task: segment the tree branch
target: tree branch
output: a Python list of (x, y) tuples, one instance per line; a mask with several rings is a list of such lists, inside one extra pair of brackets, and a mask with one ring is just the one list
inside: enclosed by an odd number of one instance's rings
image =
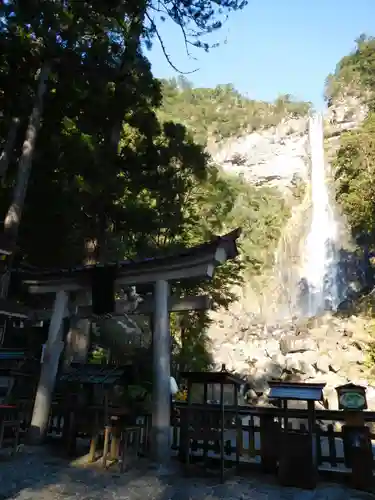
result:
[(153, 29), (162, 49), (164, 55), (169, 65), (178, 73), (186, 75), (194, 73), (199, 70), (197, 69), (187, 72), (184, 72), (180, 70), (175, 66), (167, 52), (163, 41), (159, 33), (155, 23), (150, 16), (146, 13), (146, 16), (149, 21), (150, 22)]

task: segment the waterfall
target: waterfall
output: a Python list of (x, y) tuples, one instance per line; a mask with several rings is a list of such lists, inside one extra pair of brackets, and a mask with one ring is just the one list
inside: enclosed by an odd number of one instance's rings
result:
[(352, 293), (357, 293), (363, 280), (358, 273), (358, 260), (353, 253), (353, 248), (345, 222), (331, 194), (331, 174), (330, 165), (325, 161), (323, 116), (317, 113), (309, 117), (308, 125), (309, 133), (307, 140), (310, 156), (309, 181), (303, 198), (300, 203), (293, 206), (291, 216), (282, 233), (276, 252), (272, 276), (262, 291), (262, 300), (261, 304), (262, 316), (268, 324), (294, 321), (300, 318), (314, 317), (322, 314), (326, 311), (336, 311), (342, 302)]
[(275, 260), (274, 281), (265, 293), (268, 299), (265, 306), (267, 321), (282, 320), (316, 316), (327, 310), (336, 310), (346, 293), (346, 284), (340, 282), (345, 279), (340, 270), (340, 243), (341, 236), (340, 225), (336, 217), (328, 183), (329, 165), (325, 162), (324, 145), (323, 118), (321, 114), (315, 114), (309, 118), (310, 171), (311, 171), (309, 187), (302, 202), (293, 208), (291, 217), (280, 239)]
[(338, 254), (337, 250), (338, 236), (338, 227), (331, 204), (327, 180), (327, 168), (324, 151), (323, 118), (321, 114), (314, 114), (309, 121), (309, 135), (311, 159), (311, 225), (306, 239), (302, 265), (302, 286), (300, 300), (300, 310), (304, 316), (314, 316), (328, 309), (336, 309), (340, 301), (338, 291)]

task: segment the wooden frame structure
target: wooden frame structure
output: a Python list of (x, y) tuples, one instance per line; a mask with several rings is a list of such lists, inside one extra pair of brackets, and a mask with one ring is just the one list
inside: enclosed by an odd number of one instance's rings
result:
[[(192, 456), (191, 447), (192, 442), (202, 442), (203, 452), (201, 465), (204, 469), (208, 470), (207, 464), (209, 443), (217, 443), (219, 447), (220, 461), (220, 479), (222, 484), (227, 473), (234, 468), (225, 468), (225, 442), (226, 420), (234, 420), (239, 431), (238, 408), (239, 387), (244, 384), (244, 380), (226, 371), (224, 364), (220, 372), (182, 372), (180, 375), (182, 379), (187, 381), (188, 386), (187, 391), (187, 406), (181, 413), (185, 413), (183, 435), (185, 435), (185, 463), (188, 469), (190, 469)], [(217, 404), (208, 401), (208, 386), (219, 386), (220, 400)], [(203, 391), (201, 403), (196, 404), (192, 399), (192, 386), (202, 386)], [(236, 432), (236, 462), (235, 464), (238, 471), (240, 459), (240, 448), (242, 440), (240, 438), (239, 432)], [(228, 413), (224, 397), (224, 387), (229, 388), (233, 399), (229, 414)]]
[[(35, 309), (13, 302), (10, 300), (0, 298), (0, 315), (2, 315), (32, 322), (49, 321), (54, 311), (50, 309)], [(189, 310), (208, 310), (211, 306), (211, 301), (208, 296), (202, 295), (200, 296), (187, 296), (183, 297), (173, 296), (169, 297), (168, 306), (170, 312), (179, 312)], [(153, 314), (153, 297), (147, 297), (134, 308), (131, 302), (124, 300), (117, 300), (115, 306), (115, 310), (112, 316), (137, 315), (149, 315)], [(76, 306), (75, 316), (80, 319), (88, 319), (93, 317), (91, 305)], [(66, 308), (63, 318), (72, 316), (73, 312)]]
[[(275, 380), (269, 381), (270, 392), (268, 396), (270, 400), (275, 399), (282, 402), (284, 414), (284, 427), (281, 432), (281, 449), (278, 462), (278, 474), (281, 485), (288, 486), (298, 487), (306, 489), (315, 489), (317, 480), (317, 466), (315, 454), (315, 447), (316, 437), (314, 433), (316, 426), (315, 401), (323, 401), (323, 390), (326, 384), (298, 382), (286, 382)], [(307, 431), (303, 433), (298, 433), (288, 428), (288, 401), (307, 401), (308, 425)]]
[[(170, 416), (171, 412), (170, 391), (170, 348), (169, 315), (171, 310), (184, 310), (184, 305), (179, 309), (177, 307), (180, 298), (170, 298), (169, 293), (170, 283), (192, 279), (212, 279), (216, 267), (239, 255), (236, 243), (241, 231), (238, 229), (224, 236), (218, 237), (207, 243), (169, 255), (138, 261), (129, 261), (106, 264), (116, 268), (115, 284), (123, 286), (136, 286), (150, 284), (153, 288), (153, 298), (146, 310), (153, 312), (153, 370), (154, 386), (152, 420), (152, 450), (155, 461), (161, 466), (167, 466), (170, 458)], [(36, 272), (18, 270), (19, 276), (31, 294), (55, 294), (55, 300), (50, 323), (48, 338), (39, 384), (36, 396), (30, 434), (33, 441), (37, 442), (43, 439), (47, 429), (49, 410), (54, 387), (59, 359), (63, 348), (62, 323), (69, 311), (69, 303), (73, 298), (68, 296), (74, 292), (84, 292), (91, 289), (90, 272), (93, 266), (82, 266), (72, 269), (61, 269)], [(90, 311), (86, 305), (81, 311), (86, 318)], [(201, 299), (208, 306), (207, 299)]]
[[(237, 255), (237, 248), (235, 243), (241, 233), (238, 229), (226, 235), (215, 238), (210, 242), (173, 254), (137, 261), (125, 261), (118, 263), (107, 263), (108, 267), (112, 266), (117, 268), (116, 284), (121, 285), (138, 285), (155, 283), (161, 279), (170, 282), (193, 278), (212, 278), (216, 267)], [(30, 293), (56, 293), (60, 291), (69, 292), (91, 289), (90, 272), (95, 265), (81, 266), (72, 269), (51, 269), (43, 271), (21, 271), (23, 282), (29, 289)]]

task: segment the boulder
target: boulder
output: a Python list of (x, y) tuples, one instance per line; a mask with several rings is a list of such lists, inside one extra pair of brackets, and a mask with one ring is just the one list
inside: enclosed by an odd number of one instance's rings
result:
[(317, 370), (323, 373), (328, 373), (330, 370), (331, 358), (327, 355), (320, 355), (322, 356), (318, 356), (316, 362), (316, 366)]
[(273, 379), (279, 379), (281, 376), (284, 370), (284, 367), (280, 365), (271, 363), (268, 365), (268, 369), (267, 371), (269, 375), (268, 380)]
[(375, 387), (373, 386), (368, 386), (366, 391), (366, 395), (368, 407), (368, 409), (374, 411), (375, 409)]
[(273, 363), (283, 365), (285, 362), (285, 356), (280, 352), (279, 352), (272, 355), (271, 360)]
[(284, 356), (285, 355), (291, 353), (303, 352), (308, 351), (317, 351), (317, 342), (312, 338), (286, 335), (281, 338), (280, 343), (280, 350)]
[[(371, 374), (364, 364), (372, 323), (364, 318), (352, 316), (344, 318), (328, 314), (321, 317), (307, 320), (290, 320), (265, 326), (264, 322), (257, 322), (254, 317), (247, 316), (252, 320), (245, 337), (241, 337), (241, 317), (238, 309), (237, 315), (231, 315), (231, 328), (227, 322), (228, 338), (218, 337), (213, 339), (213, 357), (218, 368), (225, 362), (227, 368), (253, 380), (258, 392), (262, 392), (268, 388), (267, 381), (274, 377), (284, 380), (292, 380), (326, 382), (328, 404), (332, 407), (336, 407), (337, 396), (333, 388), (349, 381), (357, 383), (371, 378)], [(375, 368), (372, 375), (375, 376)]]
[(345, 361), (343, 357), (339, 355), (333, 356), (333, 353), (330, 353), (330, 360), (329, 367), (331, 372), (335, 373), (339, 373), (342, 369), (345, 364)]
[(315, 365), (317, 360), (319, 356), (319, 352), (317, 351), (307, 351), (293, 355), (298, 357), (304, 364), (310, 366), (313, 370), (313, 365)]
[(304, 371), (304, 364), (296, 356), (288, 355), (287, 355), (285, 359), (285, 367), (287, 371), (294, 373), (303, 373)]
[(268, 357), (271, 358), (280, 354), (281, 354), (280, 349), (280, 343), (275, 339), (271, 339), (267, 341), (265, 347), (265, 352)]
[(265, 359), (266, 361), (267, 359), (266, 354), (264, 348), (258, 347), (254, 347), (249, 350), (247, 354), (249, 362), (253, 364), (259, 363), (263, 363)]
[(365, 353), (362, 351), (355, 348), (353, 350), (353, 348), (348, 350), (345, 356), (346, 365), (355, 364), (363, 364), (365, 360)]
[(285, 368), (288, 372), (296, 374), (300, 380), (305, 380), (316, 375), (316, 371), (314, 369), (313, 365), (308, 363), (301, 356), (301, 358), (296, 355), (288, 355), (285, 359)]
[(324, 393), (325, 407), (330, 410), (338, 410), (338, 399), (336, 390), (332, 387), (330, 386), (324, 389)]

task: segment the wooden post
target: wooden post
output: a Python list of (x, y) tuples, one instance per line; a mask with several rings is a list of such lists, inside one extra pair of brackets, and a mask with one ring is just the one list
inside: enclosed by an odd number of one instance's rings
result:
[(154, 298), (155, 302), (155, 306), (153, 340), (153, 397), (152, 420), (152, 454), (157, 466), (162, 468), (169, 466), (171, 450), (170, 449), (170, 419), (171, 409), (170, 386), (170, 337), (169, 322), (168, 301), (169, 283), (164, 280), (156, 281)]
[(36, 394), (33, 413), (29, 435), (30, 442), (33, 444), (41, 444), (46, 435), (51, 405), (60, 356), (63, 349), (63, 333), (62, 329), (64, 316), (68, 301), (68, 294), (62, 290), (56, 293), (53, 313), (50, 324), (47, 343), (38, 386)]
[(372, 491), (373, 483), (373, 458), (371, 441), (369, 428), (365, 424), (364, 413), (361, 411), (344, 411), (344, 415), (345, 423), (342, 427), (345, 465), (351, 469), (350, 482), (352, 487), (359, 490), (368, 491)]
[(149, 327), (151, 336), (151, 340), (150, 345), (153, 353), (154, 334), (154, 314), (150, 314), (149, 317)]
[(274, 422), (274, 417), (271, 415), (260, 415), (260, 439), (261, 447), (260, 451), (262, 472), (275, 474), (277, 470), (277, 464), (279, 456), (279, 451), (281, 443), (280, 435), (281, 431), (279, 424)]

